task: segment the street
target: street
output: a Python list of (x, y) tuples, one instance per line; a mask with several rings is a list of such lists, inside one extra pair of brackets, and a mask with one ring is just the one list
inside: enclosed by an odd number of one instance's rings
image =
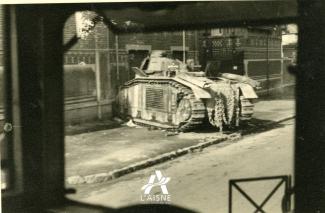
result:
[[(88, 183), (92, 184), (102, 182), (106, 180), (114, 179), (120, 171), (127, 171), (131, 168), (135, 170), (153, 165), (154, 159), (175, 158), (174, 153), (180, 150), (198, 146), (203, 143), (209, 143), (209, 141), (216, 141), (212, 143), (217, 143), (230, 137), (229, 133), (223, 134), (213, 129), (206, 129), (203, 127), (192, 132), (173, 134), (160, 130), (152, 130), (139, 126), (131, 127), (124, 124), (119, 127), (107, 128), (97, 131), (84, 132), (80, 134), (70, 135), (66, 135), (65, 151), (66, 173), (66, 183), (69, 185)], [(253, 119), (245, 125), (244, 123), (238, 131), (229, 131), (232, 133), (244, 135), (265, 131), (265, 127), (269, 129), (275, 128), (281, 120), (294, 117), (294, 101), (291, 99), (275, 99), (273, 100), (262, 100), (255, 104)], [(90, 122), (89, 126), (94, 125)]]
[[(109, 207), (117, 208), (128, 205), (143, 203), (140, 198), (143, 192), (141, 190), (142, 186), (148, 183), (149, 177), (155, 173), (155, 170), (160, 170), (164, 176), (171, 178), (167, 185), (171, 201), (169, 204), (175, 205), (199, 212), (228, 212), (228, 181), (231, 179), (282, 175), (293, 175), (293, 144), (294, 122), (292, 119), (281, 123), (277, 128), (260, 133), (248, 135), (237, 141), (229, 141), (208, 147), (204, 149), (155, 166), (126, 175), (118, 179), (103, 183), (87, 185), (88, 184), (72, 186), (77, 189), (77, 194), (68, 196), (69, 198), (87, 203), (98, 204)], [(241, 183), (241, 186), (259, 205), (279, 181), (258, 182), (256, 183)], [(233, 212), (238, 212), (243, 213), (250, 212), (254, 212), (254, 208), (245, 198), (241, 197), (237, 190), (233, 192)], [(262, 209), (266, 212), (281, 212), (280, 201), (283, 195), (283, 187), (274, 196)]]

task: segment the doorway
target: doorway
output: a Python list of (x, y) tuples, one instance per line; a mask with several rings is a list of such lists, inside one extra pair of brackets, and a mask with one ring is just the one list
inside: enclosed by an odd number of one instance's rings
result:
[(135, 77), (135, 73), (132, 71), (132, 67), (140, 67), (142, 62), (144, 58), (148, 56), (149, 52), (148, 50), (129, 50), (128, 53), (128, 59), (129, 67), (127, 75), (128, 79), (129, 80), (134, 78)]

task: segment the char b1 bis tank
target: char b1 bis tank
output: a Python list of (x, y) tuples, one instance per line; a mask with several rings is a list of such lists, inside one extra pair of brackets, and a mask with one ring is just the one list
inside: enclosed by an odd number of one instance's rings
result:
[(194, 60), (188, 60), (184, 63), (176, 59), (167, 58), (165, 53), (161, 51), (153, 51), (150, 56), (144, 59), (140, 68), (134, 67), (131, 69), (136, 73), (135, 78), (125, 83), (120, 89), (118, 96), (118, 111), (122, 118), (131, 117), (134, 123), (142, 125), (151, 126), (169, 130), (183, 131), (188, 131), (203, 125), (204, 122), (209, 123), (222, 131), (225, 126), (232, 127), (239, 126), (241, 121), (251, 119), (253, 112), (254, 105), (252, 100), (257, 98), (254, 88), (259, 86), (257, 82), (245, 76), (238, 75), (227, 73), (221, 73), (217, 76), (211, 77), (207, 77), (203, 71), (196, 71), (199, 66), (194, 66)]

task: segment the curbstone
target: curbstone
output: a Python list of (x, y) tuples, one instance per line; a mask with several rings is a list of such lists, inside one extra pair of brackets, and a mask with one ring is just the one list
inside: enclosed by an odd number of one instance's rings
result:
[(70, 176), (72, 177), (68, 177), (66, 180), (67, 183), (72, 185), (84, 183), (85, 181), (85, 179), (83, 177), (79, 176)]
[(291, 116), (287, 116), (287, 117), (276, 120), (275, 123), (279, 123), (292, 119), (296, 117), (296, 115), (289, 115)]

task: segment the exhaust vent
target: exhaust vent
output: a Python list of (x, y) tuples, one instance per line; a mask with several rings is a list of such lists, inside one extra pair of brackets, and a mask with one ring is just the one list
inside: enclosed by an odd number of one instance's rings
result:
[(146, 89), (146, 108), (148, 109), (152, 109), (165, 110), (164, 101), (163, 89), (162, 88), (158, 88), (148, 87)]

